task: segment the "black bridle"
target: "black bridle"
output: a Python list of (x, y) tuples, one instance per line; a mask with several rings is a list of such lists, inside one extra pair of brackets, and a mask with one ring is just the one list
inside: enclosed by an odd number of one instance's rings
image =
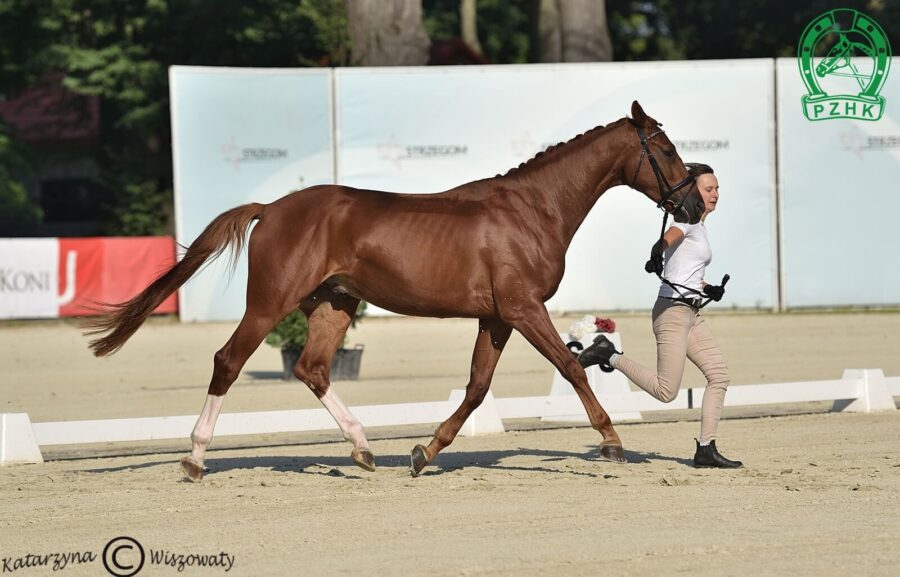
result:
[[(636, 130), (642, 147), (641, 155), (632, 180), (633, 189), (644, 158), (647, 157), (658, 183), (661, 199), (656, 206), (664, 211), (664, 215), (660, 235), (660, 241), (664, 238), (668, 216), (682, 210), (688, 194), (683, 194), (677, 206), (672, 199), (674, 194), (695, 182), (695, 177), (690, 174), (673, 186), (669, 185), (649, 147), (648, 143), (650, 139), (665, 132), (659, 128), (645, 137), (642, 127), (635, 125)], [(660, 274), (656, 273), (659, 279), (675, 291), (680, 297), (665, 297), (676, 301), (684, 303), (699, 309), (705, 307), (712, 299), (708, 298), (704, 301), (705, 294), (690, 287), (671, 282)], [(726, 274), (723, 278), (722, 287), (728, 282), (730, 276)], [(680, 288), (697, 296), (692, 298), (685, 295)]]
[(658, 183), (661, 198), (656, 207), (663, 209), (666, 215), (682, 210), (688, 195), (684, 193), (676, 206), (671, 198), (680, 190), (694, 183), (696, 179), (690, 174), (671, 187), (662, 172), (657, 161), (649, 147), (649, 140), (665, 132), (660, 128), (645, 136), (642, 126), (634, 125), (642, 147), (641, 155), (634, 174), (631, 185), (633, 189), (645, 156), (648, 160)]

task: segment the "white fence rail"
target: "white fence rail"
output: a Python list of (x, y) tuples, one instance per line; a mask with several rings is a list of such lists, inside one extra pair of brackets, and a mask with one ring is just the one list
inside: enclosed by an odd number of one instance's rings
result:
[[(197, 415), (164, 417), (31, 423), (27, 413), (0, 414), (0, 464), (43, 462), (40, 446), (157, 440), (189, 437)], [(736, 386), (729, 388), (725, 406), (772, 405), (817, 401), (834, 401), (832, 410), (868, 412), (897, 409), (893, 397), (900, 396), (900, 377), (886, 378), (880, 369), (845, 370), (840, 380)], [(490, 394), (464, 425), (461, 435), (473, 435), (504, 431), (502, 420), (522, 418), (542, 418), (550, 420), (584, 413), (578, 396), (570, 394), (496, 399)], [(216, 427), (216, 435), (221, 436), (335, 430), (337, 426), (325, 409), (235, 413), (221, 414)], [(435, 402), (375, 405), (352, 407), (352, 411), (365, 427), (396, 426), (438, 423), (444, 420), (459, 406), (465, 391), (454, 389), (448, 401)], [(640, 391), (598, 393), (598, 399), (610, 415), (635, 415), (640, 412), (684, 409), (701, 405), (703, 389), (685, 389), (670, 403), (663, 403)]]

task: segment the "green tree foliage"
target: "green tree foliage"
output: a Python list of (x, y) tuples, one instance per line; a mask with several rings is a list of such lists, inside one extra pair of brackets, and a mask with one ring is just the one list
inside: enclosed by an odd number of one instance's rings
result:
[(865, 12), (878, 21), (888, 34), (893, 46), (897, 46), (896, 35), (900, 29), (900, 4), (878, 0), (811, 0), (801, 3), (778, 0), (743, 0), (739, 2), (727, 2), (719, 0), (659, 0), (655, 2), (636, 0), (607, 0), (607, 9), (616, 60), (646, 60), (764, 58), (796, 56), (797, 43), (804, 28), (816, 16), (834, 8), (852, 8)]
[(17, 175), (28, 172), (29, 166), (20, 148), (7, 133), (5, 126), (0, 123), (0, 230), (4, 230), (16, 236), (28, 236), (34, 233), (36, 225), (41, 221), (42, 215), (41, 209), (33, 204), (27, 195), (25, 188), (17, 179)]
[[(510, 2), (506, 0), (477, 0), (477, 22), (479, 37), (485, 55), (490, 62), (500, 64), (529, 63), (530, 39), (533, 13), (535, 9), (531, 2)], [(459, 6), (459, 0), (423, 0), (424, 24), (431, 39), (456, 38), (461, 37)]]
[[(166, 231), (172, 200), (171, 129), (169, 123), (168, 66), (177, 65), (256, 67), (341, 66), (349, 63), (349, 45), (345, 1), (337, 0), (0, 0), (0, 96), (12, 96), (24, 87), (52, 73), (65, 72), (65, 85), (77, 93), (95, 95), (101, 100), (100, 144), (95, 153), (95, 164), (103, 168), (99, 179), (111, 194), (104, 218), (108, 234), (156, 234)], [(896, 51), (900, 45), (900, 3), (881, 0), (812, 0), (802, 3), (768, 0), (728, 2), (721, 0), (606, 0), (615, 60), (652, 60), (794, 56), (800, 32), (813, 16), (831, 8), (852, 7), (869, 13), (885, 28)], [(539, 1), (477, 0), (478, 33), (486, 57), (495, 64), (537, 61), (534, 42)], [(34, 223), (39, 215), (14, 179), (21, 172), (22, 158), (5, 135), (0, 143), (0, 207), (5, 215), (19, 214), (22, 223)], [(433, 39), (460, 37), (459, 0), (423, 0), (426, 30)]]
[[(643, 60), (769, 58), (796, 55), (796, 46), (803, 28), (816, 15), (835, 8), (854, 8), (873, 16), (886, 31), (894, 48), (900, 45), (900, 3), (881, 0), (811, 0), (802, 3), (779, 0), (743, 0), (736, 2), (721, 0), (607, 0), (606, 4), (615, 60)], [(492, 63), (502, 64), (539, 61), (533, 33), (537, 28), (538, 0), (510, 2), (499, 0), (477, 0), (479, 37), (486, 55)], [(460, 37), (458, 0), (424, 0), (425, 23), (431, 39)]]
[(172, 65), (245, 66), (289, 67), (344, 64), (349, 53), (343, 0), (93, 0), (0, 0), (0, 67), (0, 94), (9, 95), (48, 73), (65, 71), (65, 85), (76, 93), (98, 96), (101, 103), (100, 147), (96, 164), (102, 167), (100, 182), (111, 191), (112, 201), (105, 216), (108, 234), (159, 234), (165, 232), (172, 198), (171, 138), (169, 119), (168, 67)]

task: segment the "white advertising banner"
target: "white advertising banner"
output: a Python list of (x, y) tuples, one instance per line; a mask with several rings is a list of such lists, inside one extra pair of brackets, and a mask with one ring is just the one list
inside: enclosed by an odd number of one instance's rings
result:
[[(808, 94), (795, 58), (777, 60), (779, 166), (781, 194), (781, 244), (783, 275), (783, 299), (785, 307), (900, 305), (900, 243), (897, 239), (897, 208), (900, 177), (900, 71), (891, 70), (880, 92), (885, 102), (881, 119), (868, 121), (851, 118), (834, 118), (812, 121), (805, 116), (802, 98)], [(819, 80), (829, 95), (857, 94), (869, 80), (872, 70), (872, 59), (854, 59), (853, 67), (860, 75), (836, 74)], [(864, 103), (849, 98), (844, 102), (834, 99), (820, 103), (819, 116), (862, 116), (868, 112)]]
[[(766, 60), (412, 68), (352, 68), (335, 70), (338, 182), (355, 187), (412, 193), (432, 193), (507, 171), (550, 145), (567, 140), (598, 125), (610, 123), (628, 114), (633, 100), (638, 100), (648, 114), (661, 122), (684, 160), (711, 164), (722, 186), (719, 208), (706, 222), (715, 256), (707, 277), (716, 284), (726, 271), (733, 276), (721, 307), (770, 308), (777, 306), (776, 248), (775, 243), (774, 61)], [(628, 187), (618, 187), (605, 193), (585, 220), (568, 251), (566, 274), (558, 292), (547, 305), (553, 310), (614, 310), (651, 308), (658, 288), (658, 279), (642, 271), (651, 246), (658, 238), (662, 214), (651, 201)]]
[[(270, 202), (293, 191), (314, 185), (334, 182), (334, 167), (332, 155), (331, 69), (241, 69), (175, 66), (170, 71), (177, 241), (188, 246), (216, 216), (233, 207), (251, 202)], [(182, 321), (240, 319), (245, 307), (247, 259), (244, 253), (232, 275), (229, 269), (229, 259), (224, 257), (204, 269), (181, 289), (180, 304)]]
[(47, 239), (0, 239), (0, 318), (40, 318), (57, 317), (59, 309), (59, 265), (58, 261), (59, 243), (55, 237)]

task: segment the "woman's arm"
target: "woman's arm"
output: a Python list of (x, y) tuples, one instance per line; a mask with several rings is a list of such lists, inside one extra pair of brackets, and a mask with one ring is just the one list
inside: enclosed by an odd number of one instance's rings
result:
[(673, 226), (668, 229), (664, 235), (662, 240), (665, 241), (665, 245), (662, 250), (664, 250), (672, 246), (677, 243), (684, 238), (684, 233), (679, 227)]
[(683, 231), (674, 226), (668, 229), (661, 239), (654, 244), (651, 250), (651, 256), (645, 265), (645, 271), (649, 273), (661, 274), (663, 270), (663, 254), (668, 247), (680, 242), (684, 235)]
[(661, 239), (655, 243), (651, 251), (651, 255), (662, 255), (668, 247), (672, 246), (680, 241), (684, 236), (684, 232), (674, 226), (669, 228)]

